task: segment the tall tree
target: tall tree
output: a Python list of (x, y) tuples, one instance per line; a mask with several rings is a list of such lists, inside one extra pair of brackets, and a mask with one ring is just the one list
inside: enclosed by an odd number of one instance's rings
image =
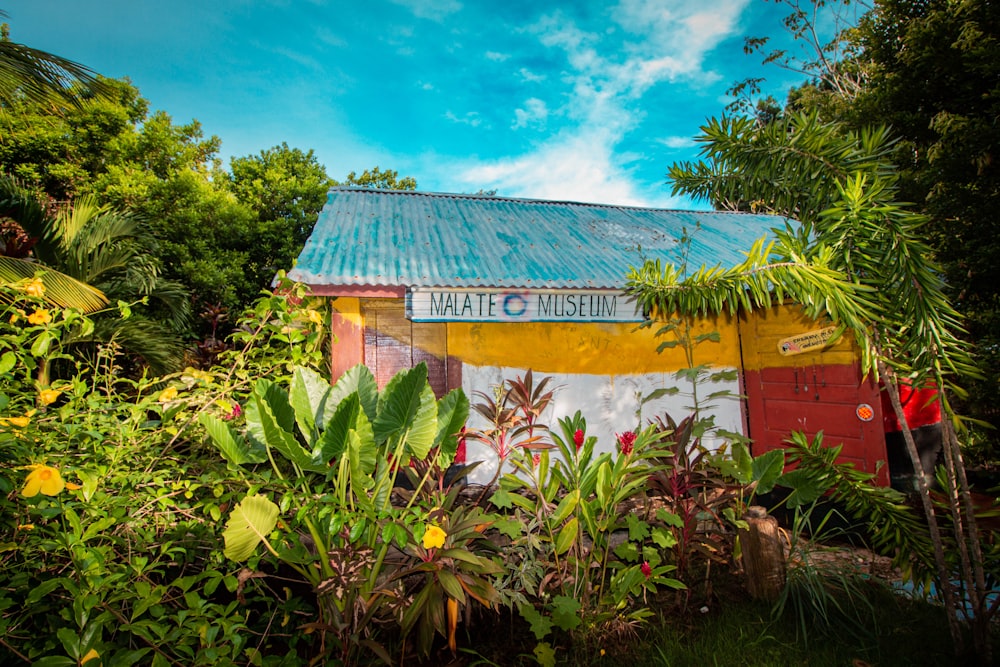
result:
[[(839, 272), (855, 287), (851, 298), (864, 305), (863, 322), (842, 322), (853, 329), (865, 358), (865, 368), (881, 374), (899, 418), (913, 469), (920, 471), (919, 456), (899, 401), (899, 384), (931, 381), (938, 387), (945, 416), (945, 476), (960, 567), (973, 608), (972, 623), (977, 652), (987, 663), (990, 658), (989, 627), (994, 608), (987, 603), (983, 556), (959, 445), (952, 428), (949, 395), (962, 390), (956, 383), (976, 370), (961, 338), (961, 319), (945, 294), (945, 286), (922, 234), (926, 218), (897, 202), (898, 177), (890, 161), (892, 142), (882, 127), (856, 133), (835, 122), (821, 123), (814, 114), (788, 114), (782, 120), (763, 126), (750, 119), (711, 121), (700, 138), (708, 163), (674, 165), (671, 170), (675, 190), (737, 207), (744, 203), (803, 221), (800, 230), (781, 233), (779, 248), (770, 260), (777, 265), (813, 265)], [(669, 313), (681, 306), (689, 312), (734, 301), (712, 295), (712, 284), (702, 305), (682, 303), (674, 274), (656, 275), (658, 267), (646, 266), (633, 282), (643, 306)], [(955, 615), (963, 612), (952, 591), (953, 566), (949, 562), (926, 478), (918, 473), (919, 492), (935, 548), (938, 588), (944, 598), (957, 652), (964, 641)], [(824, 311), (835, 320), (844, 320), (843, 293), (832, 283), (815, 285), (797, 279), (772, 283), (779, 291), (795, 297), (811, 316)], [(749, 286), (754, 296), (766, 291), (751, 281), (761, 267), (748, 266), (739, 289)]]
[[(842, 0), (780, 0), (790, 10), (785, 23), (795, 36), (809, 37), (820, 33), (814, 10), (866, 9), (858, 15), (837, 11), (842, 20), (830, 41), (801, 39), (799, 44), (811, 44), (812, 57), (792, 61), (787, 52), (770, 52), (765, 59), (808, 74), (807, 82), (790, 92), (785, 111), (814, 111), (825, 121), (836, 121), (855, 131), (874, 125), (887, 124), (898, 139), (891, 158), (899, 169), (899, 198), (916, 204), (929, 218), (924, 232), (946, 278), (946, 290), (968, 324), (968, 339), (977, 345), (984, 378), (971, 384), (967, 412), (1000, 427), (1000, 410), (993, 399), (1000, 391), (1000, 268), (994, 258), (1000, 253), (1000, 222), (994, 214), (1000, 204), (1000, 128), (995, 121), (1000, 115), (1000, 6), (989, 0), (878, 0), (870, 5)], [(738, 86), (740, 92), (759, 90), (759, 79)], [(750, 39), (749, 49), (766, 49), (766, 38)], [(1000, 442), (993, 445), (993, 455), (1000, 453)]]
[(258, 154), (234, 159), (230, 163), (229, 187), (238, 200), (251, 208), (257, 216), (260, 256), (255, 259), (256, 264), (272, 276), (280, 269), (289, 270), (304, 245), (326, 200), (329, 187), (335, 183), (328, 175), (311, 150), (305, 152), (282, 143)]
[(397, 171), (390, 169), (383, 171), (377, 166), (370, 170), (366, 169), (359, 175), (351, 171), (342, 183), (336, 183), (339, 185), (398, 190), (417, 190), (417, 181), (411, 177), (399, 177)]

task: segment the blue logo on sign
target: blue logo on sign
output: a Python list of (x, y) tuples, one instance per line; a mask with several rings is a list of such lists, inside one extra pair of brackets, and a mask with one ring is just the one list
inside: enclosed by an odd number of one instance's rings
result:
[(523, 315), (527, 310), (528, 304), (526, 299), (520, 294), (513, 293), (505, 295), (503, 299), (502, 306), (503, 311), (506, 317), (517, 318)]

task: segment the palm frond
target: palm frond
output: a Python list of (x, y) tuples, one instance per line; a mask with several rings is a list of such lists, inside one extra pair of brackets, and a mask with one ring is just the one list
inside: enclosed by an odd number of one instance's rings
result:
[(51, 305), (64, 308), (77, 308), (88, 313), (100, 310), (108, 304), (108, 300), (102, 291), (63, 273), (27, 260), (0, 256), (0, 284), (10, 284), (39, 275), (45, 287), (44, 299)]
[(98, 74), (89, 68), (74, 61), (11, 41), (0, 40), (0, 101), (6, 106), (19, 99), (25, 99), (37, 103), (49, 103), (57, 106), (67, 104), (80, 105), (82, 97), (81, 93), (104, 95), (110, 94), (110, 88), (98, 78)]

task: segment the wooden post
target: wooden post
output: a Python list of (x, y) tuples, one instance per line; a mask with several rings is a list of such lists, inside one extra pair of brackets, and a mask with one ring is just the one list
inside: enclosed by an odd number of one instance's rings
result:
[(767, 514), (766, 509), (760, 506), (750, 506), (744, 517), (749, 527), (739, 529), (738, 533), (742, 551), (742, 559), (747, 588), (752, 597), (757, 599), (776, 600), (780, 594), (785, 582), (786, 558), (784, 543), (777, 520)]

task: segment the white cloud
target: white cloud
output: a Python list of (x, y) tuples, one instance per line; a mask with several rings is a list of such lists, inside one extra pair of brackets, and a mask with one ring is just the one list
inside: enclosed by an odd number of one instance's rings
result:
[(687, 148), (696, 145), (692, 137), (680, 136), (671, 136), (657, 139), (658, 143), (662, 144), (668, 148), (675, 149)]
[(403, 6), (410, 10), (416, 17), (427, 19), (437, 22), (443, 22), (448, 16), (462, 10), (462, 4), (457, 0), (392, 0), (393, 3)]
[(489, 60), (496, 62), (502, 62), (508, 60), (511, 56), (508, 54), (492, 51), (487, 51), (484, 56)]
[(512, 126), (513, 130), (527, 127), (531, 125), (538, 127), (543, 127), (548, 116), (548, 110), (547, 106), (543, 100), (536, 98), (530, 98), (524, 102), (524, 108), (519, 108), (515, 110), (515, 120)]
[(445, 118), (455, 123), (469, 125), (473, 127), (479, 127), (483, 122), (479, 112), (469, 112), (462, 116), (458, 116), (449, 110), (445, 114)]
[(522, 68), (518, 71), (522, 79), (522, 80), (528, 83), (539, 83), (545, 81), (546, 77), (545, 75), (539, 75), (532, 72), (526, 68)]
[[(737, 19), (750, 0), (623, 0), (607, 14), (619, 27), (596, 33), (579, 28), (565, 13), (548, 14), (525, 31), (536, 36), (542, 45), (563, 53), (567, 61), (560, 80), (569, 87), (559, 106), (551, 109), (540, 99), (515, 110), (514, 130), (556, 115), (570, 122), (555, 136), (524, 154), (458, 166), (459, 178), (473, 188), (495, 188), (504, 195), (656, 206), (670, 205), (685, 201), (655, 194), (643, 194), (627, 164), (635, 157), (621, 154), (616, 147), (646, 118), (641, 98), (655, 85), (680, 81), (696, 86), (716, 81), (719, 76), (705, 69), (705, 54), (736, 30)], [(660, 141), (669, 148), (690, 147), (690, 138), (668, 137)]]
[(319, 41), (330, 46), (332, 46), (340, 48), (348, 46), (347, 42), (331, 30), (325, 26), (316, 27), (316, 36)]
[(640, 206), (673, 207), (681, 200), (670, 197), (664, 187), (661, 197), (650, 197), (640, 191), (630, 173), (618, 163), (609, 137), (597, 131), (561, 137), (536, 151), (516, 158), (504, 159), (457, 166), (458, 176), (470, 192), (479, 189), (496, 189), (502, 196), (508, 196)]

